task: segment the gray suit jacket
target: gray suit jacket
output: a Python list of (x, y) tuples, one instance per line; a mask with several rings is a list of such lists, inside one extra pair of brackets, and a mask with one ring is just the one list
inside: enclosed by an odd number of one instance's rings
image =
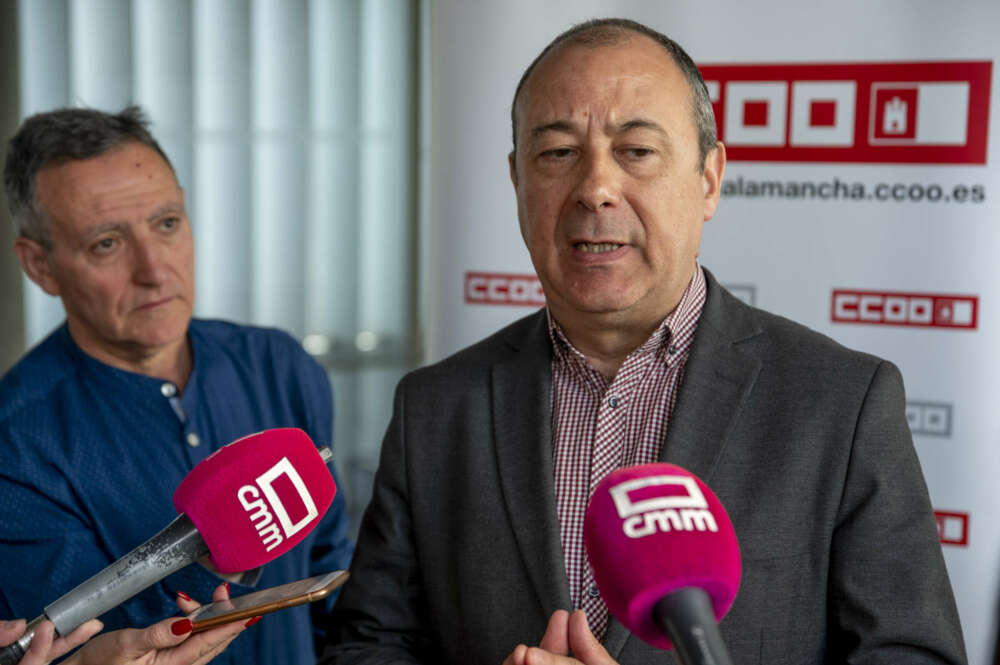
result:
[[(965, 663), (962, 636), (926, 490), (905, 418), (902, 379), (892, 364), (847, 349), (795, 323), (746, 306), (723, 289), (707, 272), (708, 292), (661, 457), (702, 477), (728, 509), (740, 543), (744, 570), (739, 595), (720, 627), (736, 665), (839, 663)], [(323, 663), (441, 663), (499, 665), (517, 643), (537, 644), (554, 609), (571, 607), (555, 507), (550, 420), (551, 352), (543, 310), (441, 362), (409, 374), (399, 384), (371, 500), (363, 521), (351, 573), (334, 612), (334, 645), (325, 652)], [(675, 662), (673, 655), (648, 646), (612, 619), (603, 642), (622, 665)]]

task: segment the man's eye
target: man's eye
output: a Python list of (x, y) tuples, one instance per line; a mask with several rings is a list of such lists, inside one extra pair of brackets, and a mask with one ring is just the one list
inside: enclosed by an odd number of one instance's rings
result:
[(116, 245), (115, 239), (111, 238), (104, 238), (99, 240), (91, 246), (91, 251), (97, 254), (106, 254), (112, 251)]
[(653, 154), (653, 150), (649, 148), (640, 147), (626, 148), (623, 151), (627, 157), (634, 159), (639, 159), (647, 157)]
[(573, 154), (573, 150), (570, 148), (555, 148), (553, 149), (547, 150), (541, 153), (541, 156), (545, 158), (556, 159), (565, 159), (569, 157)]
[(174, 230), (180, 223), (179, 218), (175, 217), (169, 217), (163, 219), (160, 223), (161, 227), (165, 230), (170, 231)]

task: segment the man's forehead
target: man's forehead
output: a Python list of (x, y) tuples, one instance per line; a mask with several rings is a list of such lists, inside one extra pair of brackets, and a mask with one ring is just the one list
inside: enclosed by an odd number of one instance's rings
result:
[(38, 179), (40, 187), (45, 183), (58, 186), (83, 187), (83, 192), (89, 191), (94, 192), (104, 188), (115, 189), (122, 184), (131, 180), (145, 180), (154, 181), (161, 186), (168, 180), (177, 186), (176, 177), (166, 160), (155, 150), (143, 144), (130, 142), (90, 157), (64, 160), (45, 165), (39, 172)]
[(647, 37), (639, 35), (632, 39), (609, 45), (594, 46), (570, 44), (561, 46), (538, 63), (521, 92), (516, 109), (519, 133), (528, 132), (529, 137), (545, 126), (597, 118), (609, 128), (629, 129), (642, 126), (645, 122), (656, 122), (654, 109), (658, 106), (674, 106), (679, 102), (688, 108), (690, 89), (682, 73), (664, 48)]
[(125, 220), (117, 218), (131, 210), (131, 215), (145, 213), (155, 208), (173, 207), (182, 210), (184, 197), (173, 173), (166, 162), (156, 151), (141, 144), (128, 144), (91, 158), (65, 161), (59, 164), (45, 167), (38, 175), (38, 199), (54, 222), (72, 222), (73, 226), (90, 226), (95, 223)]

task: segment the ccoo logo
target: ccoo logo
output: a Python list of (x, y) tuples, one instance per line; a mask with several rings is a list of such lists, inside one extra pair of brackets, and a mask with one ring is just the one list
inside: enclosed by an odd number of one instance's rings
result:
[(967, 547), (969, 540), (969, 513), (945, 511), (939, 511), (935, 510), (934, 513), (937, 524), (940, 542), (944, 545)]
[(992, 61), (955, 61), (951, 62), (734, 65), (708, 65), (701, 67), (716, 117), (720, 138), (727, 144), (727, 156), (734, 161), (986, 164)]
[(514, 274), (466, 272), (464, 290), (466, 303), (475, 304), (508, 305), (539, 307), (545, 305), (545, 296), (539, 279), (534, 274)]
[[(623, 533), (630, 538), (639, 538), (659, 532), (682, 531), (718, 531), (718, 526), (703, 494), (692, 477), (677, 475), (663, 475), (633, 479), (608, 489), (618, 513), (623, 520)], [(629, 493), (645, 496), (634, 500)], [(652, 496), (647, 496), (651, 487), (653, 491)]]
[[(283, 457), (280, 461), (255, 479), (255, 485), (243, 485), (237, 492), (237, 497), (247, 513), (251, 522), (257, 531), (266, 550), (270, 551), (282, 543), (285, 538), (290, 538), (307, 526), (319, 514), (315, 503), (300, 476), (287, 457)], [(294, 523), (289, 514), (288, 505), (295, 507), (296, 503), (304, 509), (304, 515)]]
[(912, 434), (944, 437), (950, 436), (952, 431), (952, 405), (945, 403), (907, 401), (905, 409), (906, 417)]
[(853, 323), (934, 328), (975, 329), (977, 325), (978, 296), (963, 295), (925, 294), (898, 292), (883, 292), (836, 289), (832, 292), (831, 307), (831, 321), (838, 323)]

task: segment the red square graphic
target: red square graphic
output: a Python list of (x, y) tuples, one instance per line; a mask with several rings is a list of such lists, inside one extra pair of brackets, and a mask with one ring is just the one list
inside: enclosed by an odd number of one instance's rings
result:
[[(713, 103), (720, 139), (727, 142), (727, 159), (732, 162), (749, 161), (815, 163), (893, 164), (987, 164), (993, 73), (993, 60), (951, 60), (908, 62), (751, 63), (700, 66), (703, 76), (719, 94)], [(837, 134), (838, 140), (827, 143), (799, 143), (793, 131), (785, 131), (787, 142), (769, 133), (767, 143), (754, 135), (772, 128), (777, 135), (781, 127), (812, 130), (817, 141), (824, 133)], [(956, 111), (966, 108), (964, 143), (960, 139), (961, 121), (949, 114), (953, 106)], [(786, 105), (780, 101), (783, 95), (766, 93), (785, 85), (792, 96)], [(816, 84), (835, 83), (843, 91), (853, 87), (852, 96)], [(935, 114), (949, 123), (949, 130), (935, 124)], [(831, 109), (824, 103), (836, 100), (833, 122), (829, 126)], [(810, 84), (808, 91), (795, 91), (798, 83)], [(947, 84), (949, 88), (933, 87), (937, 84)]]
[(836, 110), (837, 101), (833, 100), (814, 100), (810, 102), (809, 127), (831, 127), (835, 126)]
[(749, 127), (766, 127), (768, 123), (768, 108), (769, 104), (767, 100), (747, 100), (744, 102), (743, 125)]
[(905, 87), (878, 87), (875, 91), (874, 124), (874, 139), (914, 139), (916, 135), (918, 88), (914, 85)]

